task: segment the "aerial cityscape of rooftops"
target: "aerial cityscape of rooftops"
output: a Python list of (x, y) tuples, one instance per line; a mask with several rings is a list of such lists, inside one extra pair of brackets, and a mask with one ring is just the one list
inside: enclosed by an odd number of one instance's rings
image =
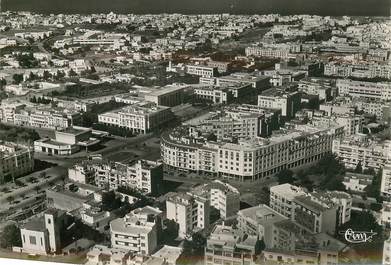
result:
[(281, 265), (391, 264), (391, 20), (387, 17), (337, 17), (309, 15), (237, 15), (227, 14), (193, 15), (171, 14), (140, 15), (130, 14), (42, 14), (6, 11), (0, 14), (0, 257), (92, 265)]

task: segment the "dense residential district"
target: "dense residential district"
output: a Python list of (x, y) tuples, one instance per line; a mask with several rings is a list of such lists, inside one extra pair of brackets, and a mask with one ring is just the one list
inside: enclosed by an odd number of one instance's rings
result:
[(346, 264), (391, 264), (390, 226), (391, 222), (391, 21), (385, 18), (254, 15), (118, 15), (113, 13), (90, 15), (43, 15), (24, 12), (2, 12), (0, 16), (0, 256), (5, 257), (95, 265), (174, 265), (193, 264), (202, 265), (311, 264), (325, 265)]

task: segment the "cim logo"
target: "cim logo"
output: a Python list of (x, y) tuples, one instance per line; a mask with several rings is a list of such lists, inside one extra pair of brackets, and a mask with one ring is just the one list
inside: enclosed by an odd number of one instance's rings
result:
[(360, 231), (354, 231), (350, 228), (345, 231), (341, 231), (340, 234), (343, 234), (345, 238), (346, 241), (352, 243), (360, 243), (371, 242), (374, 236), (378, 234), (372, 230), (370, 232)]

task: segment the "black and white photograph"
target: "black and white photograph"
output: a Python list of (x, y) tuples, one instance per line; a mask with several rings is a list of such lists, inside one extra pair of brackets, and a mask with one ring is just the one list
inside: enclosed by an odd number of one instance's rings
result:
[(391, 265), (391, 0), (0, 0), (0, 264), (11, 265)]

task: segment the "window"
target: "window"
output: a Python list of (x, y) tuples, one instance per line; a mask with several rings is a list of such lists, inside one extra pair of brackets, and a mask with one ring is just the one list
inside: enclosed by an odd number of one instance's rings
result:
[(36, 237), (34, 236), (29, 236), (29, 238), (30, 244), (35, 245), (36, 245)]

